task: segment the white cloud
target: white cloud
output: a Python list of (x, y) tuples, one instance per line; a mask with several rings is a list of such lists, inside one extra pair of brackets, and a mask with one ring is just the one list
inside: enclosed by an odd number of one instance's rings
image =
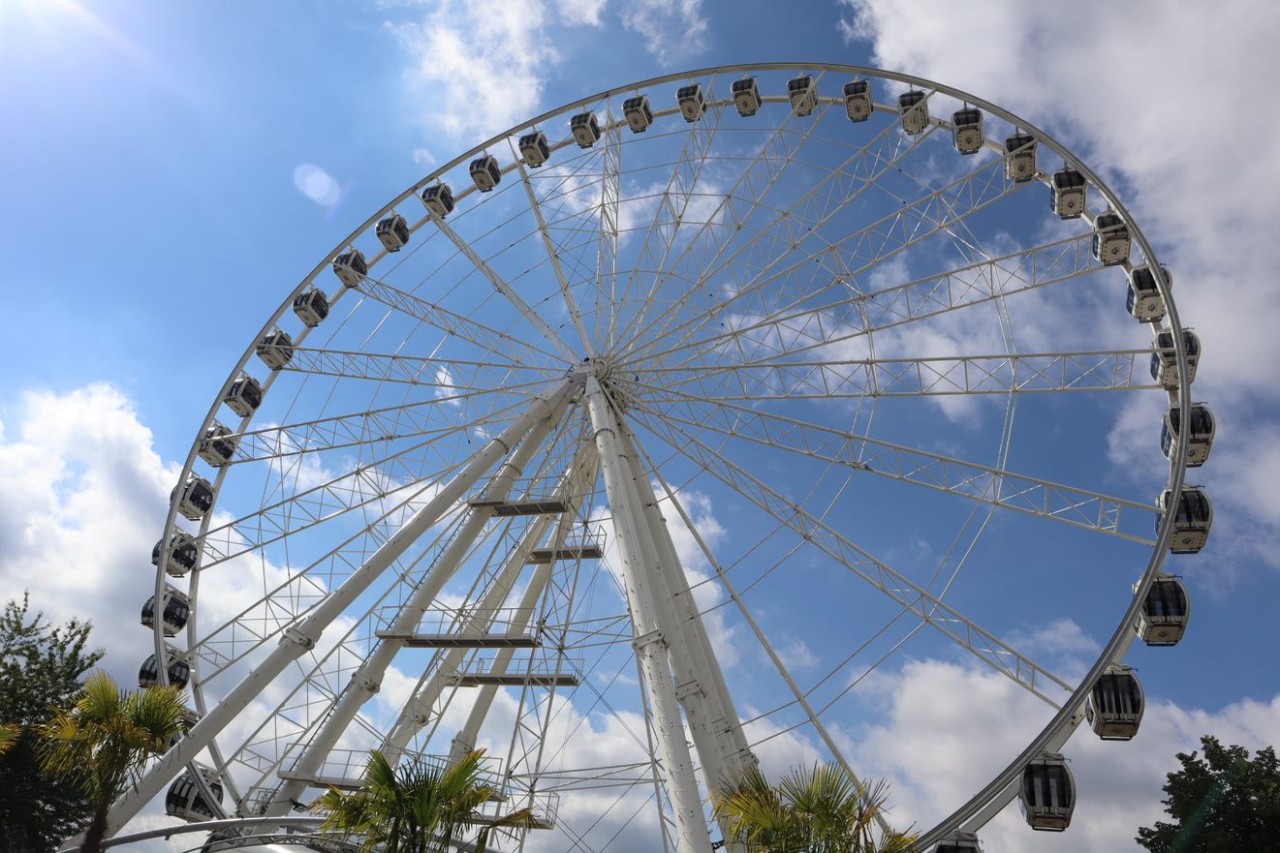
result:
[[(895, 823), (929, 828), (973, 794), (1012, 759), (1045, 723), (1051, 709), (1001, 675), (941, 661), (909, 662), (898, 674), (881, 677), (868, 687), (881, 691), (890, 704), (886, 720), (856, 733), (860, 760), (891, 780)], [(1131, 848), (1136, 829), (1163, 817), (1159, 803), (1166, 774), (1178, 767), (1174, 754), (1198, 749), (1201, 734), (1214, 734), (1226, 743), (1238, 743), (1254, 750), (1280, 739), (1280, 695), (1268, 701), (1245, 700), (1217, 710), (1187, 709), (1150, 698), (1139, 736), (1130, 742), (1103, 742), (1084, 727), (1064, 748), (1077, 783), (1078, 801), (1071, 829), (1062, 835), (1034, 832), (1025, 825), (1014, 802), (980, 833), (985, 849), (1009, 851), (1071, 851), (1101, 853)]]
[(95, 627), (90, 641), (109, 650), (103, 664), (122, 685), (136, 684), (138, 666), (149, 651), (150, 637), (137, 618), (152, 585), (155, 572), (148, 559), (163, 526), (169, 492), (178, 476), (177, 466), (164, 463), (152, 449), (152, 433), (139, 423), (130, 402), (117, 390), (105, 385), (93, 385), (66, 393), (32, 392), (23, 395), (20, 420), (0, 444), (0, 464), (6, 472), (0, 483), (0, 585), (10, 596), (30, 588), (32, 606), (58, 622), (74, 616), (91, 619)]
[(647, 51), (664, 65), (671, 65), (689, 58), (705, 50), (709, 24), (704, 14), (702, 0), (634, 0), (625, 5), (620, 13), (624, 27), (642, 36)]
[(461, 401), (456, 398), (458, 392), (452, 372), (448, 367), (442, 365), (436, 369), (434, 378), (435, 382), (433, 393), (436, 399), (441, 400), (447, 405), (457, 407), (461, 405)]
[(601, 14), (608, 0), (555, 0), (554, 4), (559, 15), (564, 22), (571, 25), (580, 25), (601, 26)]
[(389, 25), (409, 55), (411, 63), (405, 74), (419, 102), (422, 121), (430, 128), (457, 137), (484, 138), (535, 114), (545, 85), (547, 70), (562, 61), (548, 31), (549, 11), (541, 0), (511, 0), (461, 3), (443, 0), (418, 22)]

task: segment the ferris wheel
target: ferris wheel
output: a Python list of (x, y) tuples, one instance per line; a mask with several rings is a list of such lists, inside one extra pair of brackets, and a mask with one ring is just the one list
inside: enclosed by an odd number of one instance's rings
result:
[[(154, 798), (186, 821), (243, 819), (216, 837), (279, 838), (323, 788), (358, 786), (369, 749), (446, 764), (481, 746), (499, 791), (490, 814), (527, 806), (538, 819), (511, 850), (710, 849), (719, 838), (708, 796), (758, 762), (834, 761), (859, 778), (888, 774), (851, 746), (876, 719), (865, 689), (912, 658), (943, 658), (1004, 675), (1045, 708), (1039, 727), (966, 801), (944, 803), (918, 849), (977, 850), (976, 832), (1016, 797), (1033, 829), (1066, 829), (1077, 797), (1064, 745), (1082, 723), (1105, 739), (1131, 739), (1143, 715), (1143, 690), (1123, 659), (1132, 640), (1173, 646), (1186, 626), (1190, 603), (1166, 556), (1199, 551), (1213, 521), (1208, 497), (1185, 476), (1209, 456), (1214, 418), (1190, 393), (1201, 347), (1176, 316), (1170, 275), (1112, 191), (1068, 150), (1029, 123), (986, 101), (923, 79), (853, 66), (772, 64), (716, 68), (659, 77), (578, 100), (498, 135), (414, 183), (353, 232), (281, 302), (231, 371), (199, 428), (153, 556), (156, 583), (142, 615), (156, 642), (139, 680), (190, 686), (191, 728), (111, 813), (116, 830)], [(1025, 638), (1063, 618), (1109, 640), (1085, 667), (1056, 666)], [(1150, 415), (1150, 441), (1118, 448), (1118, 417)]]

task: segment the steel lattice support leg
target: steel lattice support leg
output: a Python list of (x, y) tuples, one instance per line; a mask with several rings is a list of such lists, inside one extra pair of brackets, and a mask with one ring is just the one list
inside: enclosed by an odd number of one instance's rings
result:
[[(677, 694), (686, 712), (709, 787), (714, 791), (737, 783), (757, 762), (748, 745), (740, 722), (665, 520), (660, 512), (656, 496), (620, 417), (619, 421), (621, 441), (631, 469), (633, 485), (644, 512), (652, 544), (655, 551), (674, 636), (679, 637), (679, 649), (672, 654), (672, 663), (677, 675)], [(742, 849), (732, 844), (731, 850)]]
[[(383, 639), (355, 671), (338, 700), (292, 768), (293, 774), (302, 778), (285, 781), (268, 807), (267, 815), (278, 816), (287, 814), (319, 772), (324, 762), (361, 707), (378, 692), (385, 673), (404, 644), (401, 640)], [(485, 507), (475, 507), (397, 615), (390, 629), (393, 634), (410, 634), (429, 606), (456, 572), (477, 538), (492, 516), (492, 510)], [(502, 500), (507, 496), (512, 485), (538, 450), (566, 408), (563, 402), (535, 424), (511, 456), (499, 468), (484, 491), (485, 498)]]
[(286, 629), (277, 648), (227, 694), (114, 805), (108, 817), (108, 836), (113, 835), (159, 794), (171, 780), (211, 742), (213, 738), (281, 674), (290, 663), (315, 646), (325, 629), (459, 499), (501, 458), (541, 420), (562, 407), (577, 383), (569, 379), (545, 397), (538, 398), (506, 429), (486, 445), (455, 478), (448, 483), (357, 570), (305, 618)]
[(623, 456), (612, 407), (595, 376), (586, 377), (586, 397), (619, 550), (622, 576), (635, 637), (633, 644), (642, 669), (655, 724), (654, 728), (664, 764), (666, 786), (675, 814), (678, 853), (707, 853), (711, 843), (705, 820), (671, 674), (668, 645), (654, 601), (653, 579), (659, 567), (646, 564), (643, 540), (648, 534), (642, 507), (636, 506), (630, 471)]

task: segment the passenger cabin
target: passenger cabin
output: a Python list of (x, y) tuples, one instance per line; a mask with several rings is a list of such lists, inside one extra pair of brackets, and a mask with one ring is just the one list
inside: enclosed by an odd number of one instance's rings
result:
[[(1165, 302), (1158, 289), (1154, 274), (1148, 265), (1132, 269), (1128, 277), (1128, 293), (1126, 301), (1127, 311), (1137, 320), (1150, 323), (1159, 322), (1166, 314)], [(1172, 287), (1172, 277), (1168, 268), (1161, 265), (1161, 271), (1168, 286)]]
[(691, 123), (699, 120), (703, 115), (705, 108), (705, 101), (701, 85), (696, 83), (680, 87), (677, 91), (677, 104), (682, 116), (686, 122)]
[[(183, 577), (197, 566), (199, 559), (199, 549), (191, 535), (181, 530), (175, 530), (170, 539), (164, 567), (167, 574), (174, 577)], [(151, 561), (153, 566), (160, 567), (162, 550), (164, 543), (162, 539), (153, 546)]]
[(377, 224), (375, 232), (379, 240), (388, 252), (398, 252), (409, 242), (411, 234), (407, 221), (401, 214), (393, 214), (380, 220)]
[(1036, 159), (1036, 142), (1034, 137), (1024, 134), (1016, 134), (1005, 139), (1004, 146), (1004, 153), (1005, 174), (1007, 180), (1018, 183), (1028, 182), (1034, 178), (1037, 170)]
[[(188, 685), (190, 678), (190, 667), (177, 650), (166, 644), (165, 651), (167, 684), (176, 686), (181, 689)], [(139, 673), (139, 685), (141, 689), (160, 685), (160, 672), (156, 655), (152, 654), (146, 658), (140, 668)]]
[(1141, 684), (1130, 668), (1115, 668), (1102, 673), (1090, 692), (1086, 702), (1086, 719), (1096, 735), (1105, 740), (1130, 740), (1137, 734), (1144, 711), (1144, 696)]
[(900, 95), (898, 99), (899, 104), (901, 125), (905, 133), (909, 135), (918, 135), (924, 132), (929, 123), (928, 107), (925, 93), (920, 90), (911, 90)]
[(329, 315), (329, 304), (327, 298), (323, 292), (316, 288), (311, 288), (295, 297), (293, 304), (293, 311), (307, 327), (313, 328), (317, 326)]
[(539, 167), (548, 161), (551, 151), (546, 135), (539, 130), (519, 137), (518, 146), (525, 164), (529, 167), (534, 168)]
[(755, 115), (762, 103), (757, 81), (755, 77), (747, 77), (733, 82), (731, 88), (732, 97), (736, 108), (740, 116), (747, 117)]
[(1031, 761), (1024, 769), (1019, 794), (1022, 812), (1027, 822), (1033, 829), (1045, 831), (1063, 831), (1069, 826), (1075, 802), (1074, 780), (1066, 761), (1060, 754), (1047, 753)]
[(486, 155), (471, 161), (469, 168), (469, 173), (477, 189), (482, 193), (490, 191), (496, 187), (501, 179), (501, 171), (495, 157), (491, 155)]
[(1092, 252), (1095, 259), (1105, 265), (1116, 265), (1128, 262), (1131, 245), (1131, 239), (1129, 229), (1119, 215), (1112, 212), (1107, 212), (1097, 216), (1094, 223), (1095, 229), (1092, 238)]
[[(186, 626), (190, 613), (190, 604), (188, 596), (181, 591), (166, 584), (160, 609), (161, 627), (165, 636), (173, 637)], [(141, 613), (141, 624), (150, 629), (155, 629), (156, 603), (154, 593), (144, 603)]]
[(443, 219), (455, 209), (454, 198), (450, 186), (444, 182), (426, 187), (423, 191), (421, 197), (425, 207), (432, 214)]
[[(1213, 515), (1212, 505), (1204, 489), (1198, 486), (1184, 486), (1176, 507), (1171, 507), (1173, 501), (1171, 490), (1165, 488), (1157, 502), (1162, 517), (1172, 509), (1174, 513), (1174, 532), (1170, 544), (1170, 552), (1176, 554), (1197, 554), (1205, 545), (1211, 528)], [(1157, 518), (1156, 525), (1158, 531), (1161, 519)]]
[(345, 287), (355, 287), (361, 282), (368, 271), (368, 265), (365, 257), (361, 251), (352, 249), (337, 256), (334, 261), (332, 267), (335, 274)]
[(238, 439), (233, 437), (230, 429), (215, 421), (205, 430), (197, 448), (197, 455), (212, 467), (218, 468), (230, 462), (234, 455), (238, 446)]
[(202, 477), (192, 475), (186, 482), (175, 487), (171, 493), (171, 499), (176, 505), (178, 512), (191, 521), (198, 521), (213, 507), (214, 493), (211, 484)]
[(962, 831), (956, 831), (943, 840), (933, 849), (933, 853), (980, 853), (980, 848), (976, 834)]
[(222, 401), (237, 414), (244, 418), (252, 414), (261, 403), (263, 398), (261, 386), (255, 378), (246, 374), (242, 375), (234, 381)]
[(272, 370), (280, 369), (287, 365), (291, 360), (294, 350), (293, 342), (288, 334), (280, 330), (275, 330), (268, 333), (261, 338), (255, 349), (257, 356)]
[(844, 84), (843, 94), (847, 117), (854, 122), (866, 121), (873, 112), (873, 104), (871, 98), (869, 81), (864, 80), (854, 80)]
[(1183, 638), (1189, 620), (1190, 610), (1189, 597), (1185, 587), (1178, 578), (1167, 575), (1156, 577), (1150, 587), (1140, 612), (1135, 630), (1139, 638), (1149, 646), (1173, 646)]
[(585, 112), (572, 116), (570, 123), (571, 134), (580, 148), (585, 149), (591, 148), (601, 137), (599, 122), (593, 112)]
[[(1200, 467), (1208, 460), (1215, 433), (1215, 419), (1206, 403), (1192, 403), (1189, 420), (1190, 424), (1185, 463), (1188, 467)], [(1180, 430), (1181, 420), (1181, 411), (1179, 407), (1171, 407), (1165, 415), (1161, 437), (1161, 448), (1167, 458), (1172, 458)]]
[[(1150, 363), (1150, 374), (1164, 389), (1171, 390), (1178, 388), (1178, 378), (1177, 361), (1173, 348), (1173, 336), (1170, 330), (1162, 330), (1156, 335), (1155, 344), (1156, 351), (1152, 355)], [(1194, 381), (1201, 348), (1198, 336), (1190, 330), (1184, 330), (1182, 338), (1188, 371), (1188, 382)]]
[(1086, 181), (1083, 175), (1077, 170), (1066, 168), (1053, 174), (1051, 181), (1051, 210), (1062, 219), (1078, 218), (1084, 213), (1086, 202)]
[(632, 132), (639, 133), (646, 131), (653, 121), (653, 114), (647, 96), (639, 95), (625, 100), (623, 104), (623, 112), (628, 125)]
[[(220, 812), (206, 800), (203, 792), (188, 768), (172, 783), (165, 797), (165, 807), (167, 815), (180, 818), (190, 822), (200, 822), (216, 818)], [(209, 791), (219, 805), (223, 798), (223, 787), (210, 768), (197, 765)]]
[(817, 96), (816, 87), (812, 77), (803, 75), (788, 81), (788, 95), (794, 114), (801, 117), (810, 115), (816, 106), (817, 102)]
[(979, 109), (966, 107), (954, 113), (952, 119), (952, 127), (953, 143), (958, 152), (963, 155), (971, 155), (977, 153), (982, 147), (985, 140), (983, 128), (983, 114)]

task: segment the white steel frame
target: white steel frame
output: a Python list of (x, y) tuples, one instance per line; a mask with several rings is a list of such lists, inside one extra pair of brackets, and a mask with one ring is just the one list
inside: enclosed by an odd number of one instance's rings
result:
[[(293, 574), (238, 617), (202, 636), (194, 618), (186, 635), (200, 720), (111, 811), (113, 834), (198, 756), (221, 769), (235, 762), (262, 774), (254, 796), (227, 774), (223, 782), (242, 813), (252, 801), (267, 832), (283, 824), (350, 729), (370, 726), (359, 714), (448, 582), (481, 551), (506, 554), (454, 627), (458, 636), (490, 635), (534, 548), (563, 548), (601, 480), (629, 622), (590, 629), (599, 642), (630, 640), (641, 679), (651, 763), (562, 779), (563, 788), (652, 785), (665, 840), (680, 853), (709, 850), (711, 838), (698, 769), (712, 788), (740, 777), (756, 758), (659, 506), (664, 502), (686, 523), (717, 579), (833, 756), (851, 772), (807, 691), (787, 668), (644, 442), (640, 431), (681, 449), (695, 466), (917, 618), (1056, 709), (1052, 720), (1009, 765), (916, 845), (924, 851), (955, 829), (977, 830), (1009, 802), (1025, 764), (1045, 751), (1059, 751), (1083, 718), (1084, 699), (1101, 673), (1124, 658), (1142, 602), (1167, 553), (1173, 526), (1146, 503), (1011, 470), (1003, 458), (995, 466), (881, 439), (866, 428), (842, 430), (757, 407), (763, 401), (864, 401), (886, 398), (1158, 391), (1143, 369), (1151, 350), (1130, 348), (877, 357), (871, 334), (1007, 299), (1099, 272), (1087, 232), (992, 256), (971, 241), (970, 220), (1027, 185), (1006, 182), (999, 157), (976, 158), (971, 168), (833, 240), (814, 236), (850, 206), (872, 199), (930, 138), (950, 130), (946, 118), (933, 116), (925, 133), (908, 137), (898, 131), (894, 104), (876, 104), (891, 120), (780, 210), (754, 203), (782, 185), (807, 144), (821, 144), (817, 121), (789, 120), (751, 154), (701, 221), (695, 217), (731, 101), (726, 82), (734, 75), (806, 71), (819, 79), (864, 77), (960, 101), (1037, 138), (1042, 171), (1050, 155), (1085, 174), (1091, 192), (1123, 219), (1167, 306), (1157, 330), (1172, 330), (1179, 382), (1169, 397), (1189, 423), (1189, 375), (1176, 306), (1152, 246), (1111, 190), (1075, 156), (1037, 128), (989, 102), (921, 78), (851, 66), (773, 63), (668, 75), (581, 99), (494, 137), (416, 182), (358, 228), (299, 284), (254, 339), (282, 325), (294, 297), (313, 286), (333, 261), (395, 209), (406, 215), (424, 188), (505, 142), (512, 155), (502, 176), (521, 187), (564, 317), (560, 324), (513, 279), (500, 251), (429, 212), (410, 225), (416, 239), (432, 233), (472, 270), (466, 285), (487, 288), (528, 325), (502, 325), (381, 273), (397, 257), (372, 251), (366, 279), (331, 296), (333, 323), (341, 304), (361, 299), (464, 344), (468, 355), (311, 346), (304, 328), (289, 364), (263, 381), (264, 395), (281, 376), (369, 382), (380, 388), (436, 388), (435, 397), (254, 427), (249, 416), (236, 425), (237, 455), (211, 477), (216, 493), (236, 466), (299, 466), (313, 453), (350, 449), (368, 453), (360, 468), (289, 495), (265, 495), (258, 511), (228, 520), (209, 512), (198, 527), (202, 566), (187, 582), (195, 606), (202, 574), (324, 525), (354, 524), (388, 500), (387, 480), (411, 484), (396, 513), (356, 531), (328, 556)], [(1113, 634), (1084, 678), (1067, 682), (847, 536), (827, 519), (722, 452), (732, 440), (875, 476), (1150, 546), (1150, 559)], [(669, 125), (684, 134), (630, 269), (620, 266), (629, 135), (613, 101), (691, 79), (704, 80), (705, 117), (688, 126), (656, 99), (651, 139)], [(555, 714), (555, 691), (579, 674), (518, 672), (514, 645), (492, 655), (487, 685), (448, 752), (452, 761), (473, 746), (501, 683), (546, 686), (550, 697), (520, 701), (535, 746), (511, 747), (507, 780), (526, 782), (531, 804), (539, 781), (557, 785), (536, 740)], [(519, 160), (516, 137), (603, 104), (602, 136), (596, 146), (594, 182), (547, 206), (533, 183), (577, 147), (567, 135), (552, 141), (552, 160), (538, 172)], [(463, 649), (442, 650), (389, 731), (369, 730), (394, 758), (435, 724), (430, 712), (462, 675)], [(392, 612), (367, 650), (356, 627), (322, 641), (325, 631), (429, 539), (439, 544), (406, 593), (377, 600)], [(302, 731), (266, 721), (230, 754), (218, 735), (291, 666), (312, 675), (276, 709), (312, 720)], [(852, 284), (930, 238), (951, 240), (965, 260), (940, 273), (864, 292)], [(549, 609), (572, 610), (575, 579), (557, 579), (548, 565), (530, 576), (505, 630), (522, 637), (541, 632)], [(769, 303), (770, 313), (705, 334), (696, 299), (729, 270), (741, 274), (715, 310)], [(531, 466), (554, 488), (539, 516), (510, 544), (498, 516), (515, 512)], [(472, 433), (487, 438), (470, 456), (442, 462), (424, 483), (422, 459)], [(255, 369), (251, 345), (231, 372), (198, 434), (220, 414), (220, 400), (240, 372)], [(1185, 430), (1169, 461), (1167, 485), (1177, 493), (1184, 481)], [(595, 233), (584, 236), (573, 193), (590, 193)], [(589, 236), (594, 253), (591, 291), (583, 290), (579, 248)], [(231, 689), (207, 696), (203, 684), (253, 664)], [(795, 339), (780, 350), (761, 349), (760, 340), (785, 328)], [(832, 357), (832, 346), (864, 342), (867, 356)], [(457, 208), (481, 203), (475, 188), (458, 183)], [(786, 94), (766, 94), (761, 112), (786, 109)], [(348, 683), (324, 687), (325, 667), (344, 673)], [(668, 304), (653, 299), (661, 287), (684, 287)], [(843, 110), (840, 97), (826, 94), (817, 109)], [(200, 469), (194, 445), (181, 478)], [(494, 389), (521, 393), (495, 405)], [(782, 285), (799, 277), (811, 284), (788, 292)], [(826, 277), (803, 278), (816, 261)], [(162, 541), (178, 529), (171, 511)], [(170, 578), (156, 571), (157, 597)], [(156, 620), (156, 654), (166, 641)]]

